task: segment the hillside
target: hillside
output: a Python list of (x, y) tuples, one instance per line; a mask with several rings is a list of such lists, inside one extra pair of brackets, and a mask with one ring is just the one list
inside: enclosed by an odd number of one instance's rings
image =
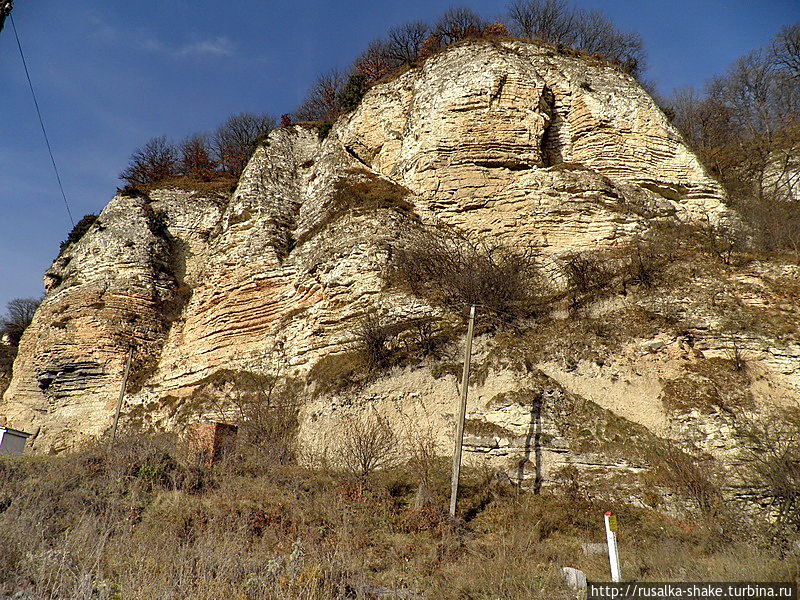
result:
[(487, 464), (525, 485), (546, 486), (566, 466), (591, 477), (613, 478), (646, 504), (641, 474), (655, 471), (663, 444), (715, 460), (724, 472), (742, 459), (741, 430), (767, 415), (794, 408), (800, 362), (796, 314), (798, 265), (788, 258), (744, 251), (745, 234), (724, 195), (636, 79), (605, 62), (567, 50), (509, 39), (462, 41), (372, 88), (354, 111), (339, 118), (325, 136), (308, 123), (281, 127), (257, 147), (232, 195), (167, 188), (117, 194), (85, 235), (65, 249), (45, 275), (47, 294), (20, 346), (12, 381), (0, 405), (11, 426), (33, 432), (36, 452), (59, 452), (109, 430), (129, 346), (133, 346), (133, 369), (122, 415), (123, 426), (179, 431), (197, 418), (243, 420), (242, 402), (275, 390), (297, 411), (297, 435), (307, 460), (336, 460), (338, 441), (349, 422), (380, 418), (402, 439), (429, 438), (440, 455), (450, 453), (467, 305), (481, 304), (467, 424), (468, 464)]

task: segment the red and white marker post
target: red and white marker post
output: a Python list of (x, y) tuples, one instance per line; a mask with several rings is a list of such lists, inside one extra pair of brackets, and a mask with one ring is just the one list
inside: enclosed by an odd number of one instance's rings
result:
[(607, 511), (604, 516), (607, 540), (612, 582), (621, 582), (621, 574), (616, 534), (618, 526), (617, 517), (612, 511)]

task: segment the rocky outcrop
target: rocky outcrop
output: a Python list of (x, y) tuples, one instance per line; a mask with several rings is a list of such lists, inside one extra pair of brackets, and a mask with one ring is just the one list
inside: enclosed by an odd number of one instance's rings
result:
[[(456, 375), (433, 375), (431, 359), (397, 369), (356, 390), (333, 384), (346, 377), (357, 322), (374, 312), (396, 324), (423, 316), (450, 319), (441, 309), (388, 286), (382, 274), (402, 227), (412, 222), (454, 227), (472, 237), (531, 247), (553, 258), (570, 251), (621, 247), (659, 222), (713, 222), (726, 217), (724, 195), (637, 81), (607, 64), (524, 42), (474, 40), (456, 45), (369, 91), (357, 109), (339, 119), (323, 141), (312, 127), (295, 126), (278, 129), (254, 153), (235, 191), (229, 197), (160, 189), (144, 197), (116, 196), (84, 237), (64, 251), (46, 275), (47, 296), (22, 341), (11, 384), (0, 407), (14, 427), (36, 431), (35, 448), (56, 450), (109, 428), (128, 348), (134, 346), (134, 369), (122, 418), (172, 428), (211, 409), (197, 403), (198, 392), (219, 370), (270, 372), (302, 383), (301, 436), (309, 446), (323, 450), (338, 421), (367, 406), (393, 416), (398, 427), (428, 427), (442, 445), (451, 437)], [(682, 360), (701, 360), (682, 335), (655, 331), (651, 323), (609, 351), (602, 363), (557, 349), (520, 365), (519, 360), (494, 362), (496, 339), (489, 335), (479, 338), (485, 377), (474, 384), (473, 431), (466, 442), (474, 455), (512, 463), (521, 479), (541, 477), (542, 460), (556, 470), (567, 463), (637, 472), (645, 451), (633, 457), (607, 451), (626, 436), (669, 435), (672, 418), (661, 402), (667, 380), (682, 377)], [(629, 294), (594, 308), (594, 318), (624, 331), (635, 308), (658, 313), (663, 300), (704, 322), (693, 333), (702, 337), (721, 312), (706, 301), (727, 282), (710, 274), (694, 295), (689, 288), (666, 299)], [(787, 390), (796, 385), (797, 352), (770, 333), (759, 334), (747, 351), (766, 352), (765, 375)], [(591, 428), (557, 413), (562, 404), (594, 416)], [(619, 383), (644, 376), (636, 370), (663, 359), (667, 366), (647, 366), (646, 383)], [(755, 294), (759, 301), (779, 302), (769, 285)], [(511, 346), (517, 359), (530, 348), (521, 336)], [(707, 343), (724, 352), (725, 341), (709, 334)], [(545, 458), (530, 457), (534, 436)], [(543, 413), (531, 416), (532, 398), (539, 398)]]

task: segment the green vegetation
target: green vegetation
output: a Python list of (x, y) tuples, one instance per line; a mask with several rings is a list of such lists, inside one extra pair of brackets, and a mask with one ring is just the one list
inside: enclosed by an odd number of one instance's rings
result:
[(361, 73), (354, 73), (348, 79), (338, 97), (338, 102), (343, 112), (348, 112), (353, 110), (357, 107), (367, 90), (367, 78), (365, 74)]
[(97, 221), (98, 217), (96, 214), (88, 214), (83, 216), (68, 234), (67, 239), (62, 242), (59, 247), (59, 254), (63, 253), (66, 248), (71, 245), (78, 242), (92, 226)]

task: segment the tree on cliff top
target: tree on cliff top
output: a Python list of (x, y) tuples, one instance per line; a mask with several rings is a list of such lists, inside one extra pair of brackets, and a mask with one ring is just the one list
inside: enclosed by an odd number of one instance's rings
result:
[(40, 304), (40, 300), (31, 298), (16, 298), (7, 303), (7, 313), (5, 317), (0, 320), (0, 336), (6, 338), (11, 345), (17, 346), (25, 330), (31, 322), (36, 310)]
[(637, 34), (619, 30), (605, 14), (599, 11), (588, 11), (573, 7), (563, 0), (516, 0), (510, 3), (506, 19), (510, 29), (514, 34), (527, 39), (538, 39), (554, 44), (563, 44), (591, 54), (597, 54), (618, 63), (628, 72), (636, 76), (640, 75), (644, 67), (644, 53), (642, 37)]
[(118, 177), (132, 185), (145, 184), (165, 179), (176, 175), (178, 171), (178, 158), (174, 146), (168, 141), (166, 135), (150, 139), (144, 146), (136, 149), (130, 158), (129, 165)]
[(339, 97), (346, 83), (345, 75), (334, 69), (326, 73), (319, 75), (307, 95), (303, 103), (295, 112), (295, 117), (302, 121), (333, 121), (340, 113)]
[(252, 153), (255, 144), (258, 139), (266, 135), (276, 127), (276, 120), (272, 115), (264, 114), (241, 113), (230, 117), (214, 132), (211, 144), (218, 162), (224, 171), (238, 177), (244, 169)]
[(208, 138), (205, 134), (194, 134), (181, 142), (178, 149), (180, 153), (180, 170), (183, 175), (192, 178), (206, 181), (212, 179), (216, 174), (217, 163), (212, 158)]

